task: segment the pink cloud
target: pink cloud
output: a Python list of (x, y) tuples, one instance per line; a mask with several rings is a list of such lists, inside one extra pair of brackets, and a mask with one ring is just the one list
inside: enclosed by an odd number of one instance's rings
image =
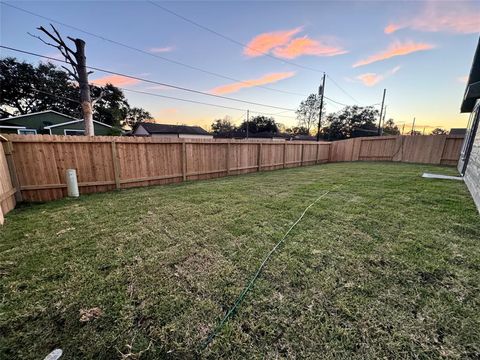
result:
[(384, 30), (385, 34), (390, 34), (404, 28), (410, 28), (414, 30), (430, 32), (445, 32), (467, 34), (480, 32), (480, 7), (464, 1), (449, 2), (427, 1), (424, 8), (417, 16), (394, 23), (390, 23)]
[(262, 55), (279, 46), (285, 45), (290, 41), (293, 36), (302, 31), (302, 27), (298, 27), (294, 29), (278, 31), (273, 32), (263, 33), (254, 37), (247, 45), (244, 49), (244, 54), (249, 57), (257, 57)]
[(154, 47), (149, 49), (150, 52), (155, 53), (162, 53), (169, 52), (173, 51), (173, 47), (169, 46), (167, 47)]
[(283, 58), (292, 59), (304, 55), (327, 56), (333, 56), (343, 54), (348, 52), (338, 47), (330, 46), (322, 43), (316, 40), (311, 39), (307, 36), (305, 36), (300, 38), (296, 38), (292, 40), (286, 45), (282, 47), (278, 47), (273, 50), (273, 53), (277, 56)]
[(93, 80), (90, 82), (96, 85), (103, 86), (107, 84), (111, 84), (115, 86), (127, 86), (136, 84), (140, 82), (140, 80), (130, 78), (118, 75), (109, 75), (104, 77)]
[(292, 59), (303, 55), (326, 56), (333, 56), (346, 53), (347, 51), (335, 45), (328, 44), (324, 41), (316, 40), (312, 39), (307, 36), (299, 37), (295, 37), (298, 33), (302, 31), (303, 27), (298, 27), (294, 29), (273, 32), (263, 33), (253, 38), (244, 49), (244, 55), (251, 57), (256, 57), (261, 56), (267, 53), (271, 53), (278, 57), (288, 59)]
[(464, 84), (467, 84), (468, 80), (468, 76), (464, 75), (466, 76), (461, 76), (457, 78), (457, 81)]
[(212, 93), (218, 95), (221, 94), (227, 94), (231, 93), (236, 92), (244, 88), (248, 88), (277, 82), (284, 79), (289, 78), (295, 75), (295, 72), (281, 72), (275, 73), (267, 74), (259, 78), (255, 79), (246, 80), (242, 82), (238, 82), (217, 87), (209, 91)]
[(398, 66), (383, 74), (371, 73), (360, 74), (360, 75), (356, 77), (359, 80), (366, 86), (370, 86), (369, 87), (373, 86), (387, 78), (393, 75), (400, 70), (400, 66)]
[(379, 53), (370, 56), (363, 60), (361, 60), (354, 64), (353, 67), (357, 67), (362, 66), (394, 57), (398, 56), (402, 56), (416, 52), (421, 51), (429, 50), (434, 48), (434, 45), (423, 43), (416, 43), (412, 41), (403, 43), (399, 42), (396, 42), (392, 44), (385, 50)]

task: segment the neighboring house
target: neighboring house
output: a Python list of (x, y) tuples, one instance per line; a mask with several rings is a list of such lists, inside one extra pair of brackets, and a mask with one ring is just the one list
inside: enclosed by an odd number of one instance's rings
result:
[(213, 135), (212, 135), (202, 128), (198, 126), (176, 125), (163, 124), (151, 123), (139, 123), (135, 125), (132, 131), (132, 135), (139, 136), (149, 136), (171, 138), (182, 138), (205, 139), (213, 139)]
[[(284, 141), (289, 136), (284, 134), (271, 132), (264, 131), (266, 132), (249, 133), (248, 138), (253, 139), (268, 139), (274, 141)], [(221, 139), (223, 138), (230, 139), (247, 139), (247, 133), (241, 130), (232, 130), (232, 131), (216, 133), (213, 137)]]
[[(71, 135), (84, 135), (84, 120), (75, 118), (52, 110), (45, 111), (11, 117), (0, 120), (0, 133), (33, 134)], [(106, 124), (94, 120), (94, 127), (95, 135), (111, 135), (120, 131)]]
[(451, 128), (449, 134), (450, 135), (452, 135), (465, 136), (467, 129), (465, 128)]
[(480, 39), (479, 41), (474, 58), (461, 108), (461, 113), (470, 113), (470, 116), (458, 166), (458, 170), (464, 178), (466, 184), (470, 191), (480, 212), (480, 131), (479, 127), (480, 119)]

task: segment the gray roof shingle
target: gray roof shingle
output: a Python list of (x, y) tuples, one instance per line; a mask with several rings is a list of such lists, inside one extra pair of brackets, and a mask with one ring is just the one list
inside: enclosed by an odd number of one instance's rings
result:
[(140, 123), (136, 126), (142, 126), (148, 133), (153, 134), (181, 134), (204, 135), (211, 135), (207, 131), (202, 128), (198, 126), (176, 125), (165, 124), (149, 123)]

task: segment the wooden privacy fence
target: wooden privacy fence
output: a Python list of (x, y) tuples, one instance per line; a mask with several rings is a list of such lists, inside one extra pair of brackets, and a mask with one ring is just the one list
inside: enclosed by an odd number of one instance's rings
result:
[(329, 162), (356, 161), (391, 161), (413, 163), (419, 163), (449, 165), (455, 166), (457, 164), (463, 142), (463, 136), (435, 135), (427, 136), (398, 136), (368, 137), (349, 139), (330, 143), (330, 155)]
[(18, 201), (48, 201), (66, 197), (65, 171), (70, 168), (76, 169), (81, 194), (133, 187), (153, 185), (242, 174), (251, 172), (342, 161), (395, 161), (455, 165), (458, 159), (463, 138), (440, 135), (434, 136), (404, 136), (359, 138), (333, 142), (287, 142), (247, 140), (204, 140), (125, 137), (95, 137), (36, 135), (7, 135), (12, 183), (18, 191), (16, 195)]
[[(5, 148), (8, 155), (5, 154), (4, 147), (0, 145), (0, 224), (3, 224), (4, 220), (4, 215), (15, 207), (16, 203), (15, 195), (16, 189), (13, 185), (11, 179), (8, 162), (12, 159), (6, 157), (10, 155), (9, 151), (11, 144), (5, 138), (0, 135), (0, 143), (5, 144)], [(12, 163), (9, 165), (13, 165)]]

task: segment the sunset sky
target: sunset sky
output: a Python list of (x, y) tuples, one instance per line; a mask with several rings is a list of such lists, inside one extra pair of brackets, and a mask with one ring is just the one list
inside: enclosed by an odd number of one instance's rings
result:
[[(233, 2), (162, 2), (157, 4), (218, 33), (207, 31), (149, 2), (91, 2), (81, 1), (47, 2), (4, 2), (1, 6), (1, 44), (58, 58), (54, 50), (26, 33), (39, 33), (34, 28), (48, 25), (49, 21), (7, 6), (7, 3), (91, 33), (147, 52), (139, 52), (59, 24), (55, 24), (62, 34), (85, 39), (88, 65), (205, 92), (294, 110), (305, 96), (317, 90), (324, 70), (327, 74), (325, 95), (341, 103), (367, 105), (380, 103), (383, 89), (387, 88), (387, 118), (393, 117), (401, 127), (405, 122), (407, 130), (414, 116), (419, 129), (427, 125), (427, 131), (435, 127), (465, 127), (468, 118), (458, 112), (480, 30), (480, 1), (401, 1)], [(207, 127), (215, 119), (229, 115), (238, 125), (247, 110), (278, 114), (275, 120), (288, 126), (296, 125), (294, 112), (195, 94), (95, 71), (90, 77), (91, 82), (102, 84), (108, 81), (119, 87), (237, 108), (238, 110), (219, 108), (125, 91), (131, 105), (143, 107), (153, 114), (157, 122), (195, 124)], [(39, 62), (38, 58), (1, 49), (1, 56), (12, 56), (32, 62)], [(326, 112), (338, 111), (342, 106), (327, 100)], [(204, 70), (203, 72), (163, 60), (148, 53)]]

